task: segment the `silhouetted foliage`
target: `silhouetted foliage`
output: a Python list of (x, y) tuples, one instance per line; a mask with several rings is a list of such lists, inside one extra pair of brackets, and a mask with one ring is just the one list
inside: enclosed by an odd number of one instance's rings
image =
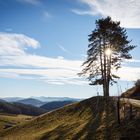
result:
[[(105, 97), (109, 97), (109, 85), (114, 83), (116, 78), (120, 78), (118, 76), (113, 74), (112, 72), (112, 68), (119, 69), (121, 66), (121, 62), (125, 59), (131, 59), (132, 57), (129, 52), (130, 51), (136, 47), (137, 46), (129, 45), (131, 41), (128, 40), (128, 37), (124, 28), (120, 27), (120, 22), (114, 22), (110, 17), (106, 17), (108, 18), (96, 20), (96, 27), (94, 31), (89, 35), (89, 42), (86, 61), (83, 63), (83, 67), (84, 67), (82, 71), (79, 75), (86, 76), (90, 82), (90, 85), (103, 85), (103, 92)], [(111, 51), (108, 55), (105, 53), (108, 49)]]
[(138, 79), (135, 83), (135, 85), (140, 87), (140, 79)]

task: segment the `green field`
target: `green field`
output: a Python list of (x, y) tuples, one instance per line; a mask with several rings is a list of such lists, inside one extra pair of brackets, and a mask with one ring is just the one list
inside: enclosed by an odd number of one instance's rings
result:
[(5, 129), (7, 129), (13, 126), (18, 125), (24, 122), (31, 120), (33, 118), (30, 116), (24, 115), (20, 115), (8, 114), (0, 113), (0, 132), (4, 130)]

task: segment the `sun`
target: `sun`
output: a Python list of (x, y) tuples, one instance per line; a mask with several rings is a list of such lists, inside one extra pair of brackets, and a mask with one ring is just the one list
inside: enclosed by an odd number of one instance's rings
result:
[(105, 51), (105, 55), (108, 56), (110, 56), (112, 54), (112, 50), (109, 48), (108, 47)]

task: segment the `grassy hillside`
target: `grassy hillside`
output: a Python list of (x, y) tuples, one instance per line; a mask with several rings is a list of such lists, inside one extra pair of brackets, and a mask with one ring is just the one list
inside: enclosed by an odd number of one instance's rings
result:
[(122, 125), (118, 125), (117, 121), (116, 120), (116, 114), (115, 105), (113, 99), (111, 98), (108, 106), (105, 105), (105, 101), (104, 98), (100, 97), (95, 97), (70, 105), (66, 106), (63, 108), (48, 113), (40, 116), (28, 122), (12, 128), (0, 133), (0, 140), (8, 140), (8, 138), (11, 140), (66, 140), (118, 140), (123, 139), (127, 140), (131, 139), (134, 140), (135, 138), (140, 136), (140, 118), (134, 118), (136, 119), (131, 121), (125, 122), (124, 123), (122, 119)]
[(40, 115), (46, 112), (46, 111), (40, 108), (35, 107), (30, 105), (27, 105), (19, 103), (12, 103), (4, 102), (0, 102), (0, 113), (15, 114), (21, 114), (35, 116)]
[(69, 104), (74, 103), (74, 101), (52, 101), (54, 102), (50, 102), (45, 104), (39, 107), (46, 110), (46, 112), (48, 112), (62, 107)]
[(31, 120), (32, 116), (22, 115), (7, 114), (4, 114), (0, 113), (0, 132), (3, 131), (3, 130), (11, 127), (17, 125), (26, 121), (27, 121)]

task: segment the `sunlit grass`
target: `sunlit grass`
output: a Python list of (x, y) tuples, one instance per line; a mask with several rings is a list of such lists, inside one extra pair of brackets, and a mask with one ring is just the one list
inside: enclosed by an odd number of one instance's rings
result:
[(26, 122), (14, 127), (11, 129), (7, 130), (0, 134), (1, 137), (0, 140), (8, 140), (9, 137), (10, 139), (11, 140), (44, 140), (77, 140), (99, 140), (110, 139), (117, 140), (122, 136), (127, 136), (127, 129), (133, 128), (134, 126), (133, 122), (127, 123), (123, 126), (118, 125), (116, 117), (115, 102), (110, 97), (110, 101), (109, 106), (106, 106), (105, 101), (103, 97), (94, 97), (87, 100), (85, 100), (81, 102), (68, 105), (63, 108), (48, 113), (35, 118), (30, 121)]

